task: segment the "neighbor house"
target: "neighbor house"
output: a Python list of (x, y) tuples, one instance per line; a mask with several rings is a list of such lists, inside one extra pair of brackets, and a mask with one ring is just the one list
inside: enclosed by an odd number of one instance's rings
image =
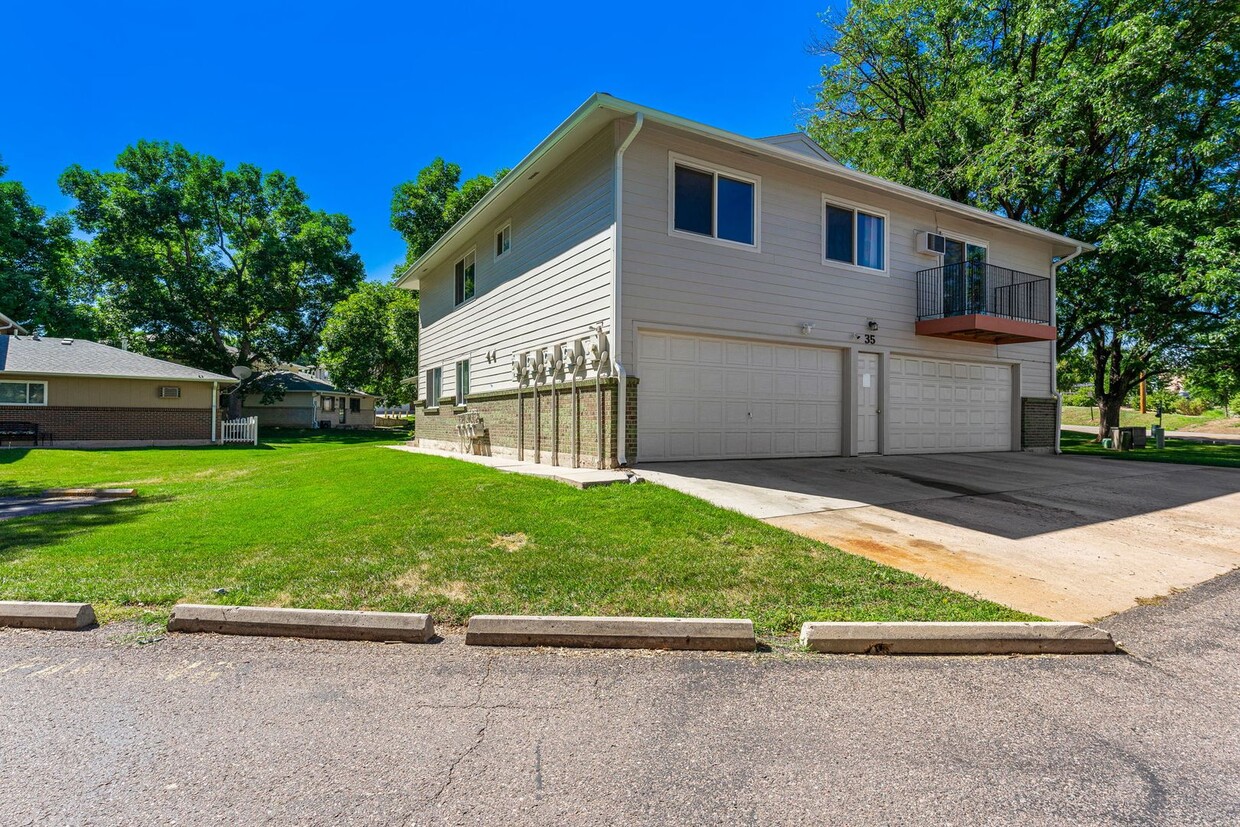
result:
[(801, 134), (751, 139), (599, 94), (580, 107), (404, 273), (398, 284), (420, 291), (418, 441), (428, 445), (518, 456), (533, 461), (608, 466), (675, 460), (1055, 449), (1058, 431), (1055, 373), (1055, 273), (1058, 265), (1093, 246), (847, 168)]
[(242, 417), (257, 416), (260, 426), (303, 428), (373, 428), (375, 424), (375, 397), (364, 393), (335, 387), (322, 370), (298, 365), (283, 365), (280, 369), (264, 372), (257, 380), (257, 389), (246, 396), (241, 409)]
[[(26, 334), (18, 329), (0, 337), (0, 444), (48, 444), (60, 446), (159, 445), (209, 444), (216, 441), (219, 431), (218, 388), (235, 383), (235, 379), (81, 339), (49, 338)], [(0, 327), (9, 320), (0, 318)]]

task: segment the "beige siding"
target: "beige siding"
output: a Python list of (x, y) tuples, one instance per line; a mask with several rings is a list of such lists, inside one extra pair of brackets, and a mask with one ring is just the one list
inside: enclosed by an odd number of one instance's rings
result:
[[(861, 346), (855, 335), (865, 333), (867, 319), (878, 322), (877, 345), (861, 349), (960, 359), (1020, 361), (1024, 396), (1044, 396), (1050, 393), (1050, 343), (996, 346), (915, 335), (916, 271), (937, 266), (936, 259), (915, 253), (916, 232), (935, 229), (956, 230), (988, 243), (990, 263), (1039, 275), (1050, 275), (1051, 245), (1014, 232), (941, 214), (883, 193), (848, 185), (707, 143), (649, 124), (629, 149), (625, 158), (623, 266), (624, 361), (634, 366), (636, 329), (645, 326), (793, 340), (802, 344)], [(760, 252), (668, 235), (669, 150), (761, 177), (761, 219)], [(824, 194), (888, 212), (888, 276), (823, 263), (822, 199)], [(813, 323), (811, 335), (801, 335), (801, 322)]]
[[(588, 142), (521, 201), (519, 209), (485, 227), (457, 247), (458, 254), (476, 248), (476, 296), (454, 310), (453, 266), (459, 255), (451, 256), (447, 265), (421, 278), (421, 330), (419, 344), (419, 371), (443, 367), (442, 394), (453, 395), (457, 360), (471, 360), (471, 392), (513, 386), (510, 368), (513, 351), (556, 344), (567, 339), (588, 336), (590, 325), (609, 319), (611, 295), (612, 170), (614, 127), (606, 128)], [(511, 251), (497, 261), (494, 248), (494, 232), (511, 220)], [(490, 363), (484, 354), (497, 349), (498, 358)], [(425, 392), (424, 381), (419, 381), (420, 394)]]
[[(47, 382), (47, 402), (50, 407), (110, 407), (133, 408), (200, 409), (211, 407), (212, 382), (163, 380), (120, 379), (8, 373), (0, 374), (0, 379)], [(164, 386), (179, 387), (182, 395), (178, 398), (159, 398), (159, 388)]]

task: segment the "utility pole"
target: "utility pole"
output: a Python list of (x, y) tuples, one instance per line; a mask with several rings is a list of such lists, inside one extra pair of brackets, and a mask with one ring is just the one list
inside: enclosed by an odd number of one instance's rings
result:
[(1144, 377), (1140, 380), (1139, 391), (1139, 413), (1144, 414), (1147, 412), (1147, 403), (1146, 382)]

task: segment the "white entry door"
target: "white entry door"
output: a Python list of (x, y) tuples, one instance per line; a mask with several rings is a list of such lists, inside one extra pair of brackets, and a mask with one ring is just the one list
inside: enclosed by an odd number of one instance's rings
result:
[(638, 460), (643, 461), (784, 457), (837, 455), (841, 452), (842, 360), (839, 350), (700, 336), (642, 332), (638, 341)]
[(1012, 372), (1011, 366), (891, 355), (889, 362), (889, 375), (887, 412), (889, 444), (887, 453), (934, 453), (1011, 450)]
[(879, 355), (874, 353), (857, 353), (857, 450), (859, 454), (868, 454), (877, 453), (879, 449), (878, 433), (879, 429)]

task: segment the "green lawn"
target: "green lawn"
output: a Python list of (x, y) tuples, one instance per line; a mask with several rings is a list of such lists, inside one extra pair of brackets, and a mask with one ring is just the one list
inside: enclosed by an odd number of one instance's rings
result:
[(651, 484), (578, 490), (552, 481), (501, 473), (481, 466), (388, 450), (389, 437), (310, 432), (266, 435), (259, 447), (85, 451), (12, 449), (0, 451), (0, 489), (11, 493), (57, 486), (123, 485), (139, 488), (139, 500), (0, 522), (0, 599), (90, 600), (103, 620), (165, 614), (177, 601), (431, 612), (439, 623), (462, 624), (473, 613), (593, 614), (751, 617), (764, 635), (790, 633), (807, 620), (1003, 620), (1029, 617)]
[(1232, 467), (1240, 467), (1240, 445), (1233, 444), (1225, 445), (1206, 444), (1177, 439), (1166, 439), (1166, 448), (1160, 450), (1154, 447), (1154, 440), (1147, 440), (1147, 448), (1122, 452), (1104, 448), (1091, 435), (1066, 431), (1060, 433), (1063, 453), (1089, 455), (1124, 460), (1178, 463)]
[[(1166, 412), (1161, 420), (1165, 430), (1172, 431), (1199, 428), (1205, 429), (1212, 424), (1217, 430), (1231, 430), (1222, 426), (1224, 422), (1231, 424), (1232, 420), (1225, 420), (1222, 411), (1207, 411), (1202, 416), (1190, 416)], [(1062, 423), (1066, 425), (1080, 425), (1096, 426), (1098, 422), (1098, 408), (1071, 406), (1063, 406)], [(1151, 411), (1145, 414), (1139, 414), (1136, 410), (1124, 408), (1120, 412), (1120, 426), (1145, 426), (1150, 427), (1158, 424), (1158, 417)]]

